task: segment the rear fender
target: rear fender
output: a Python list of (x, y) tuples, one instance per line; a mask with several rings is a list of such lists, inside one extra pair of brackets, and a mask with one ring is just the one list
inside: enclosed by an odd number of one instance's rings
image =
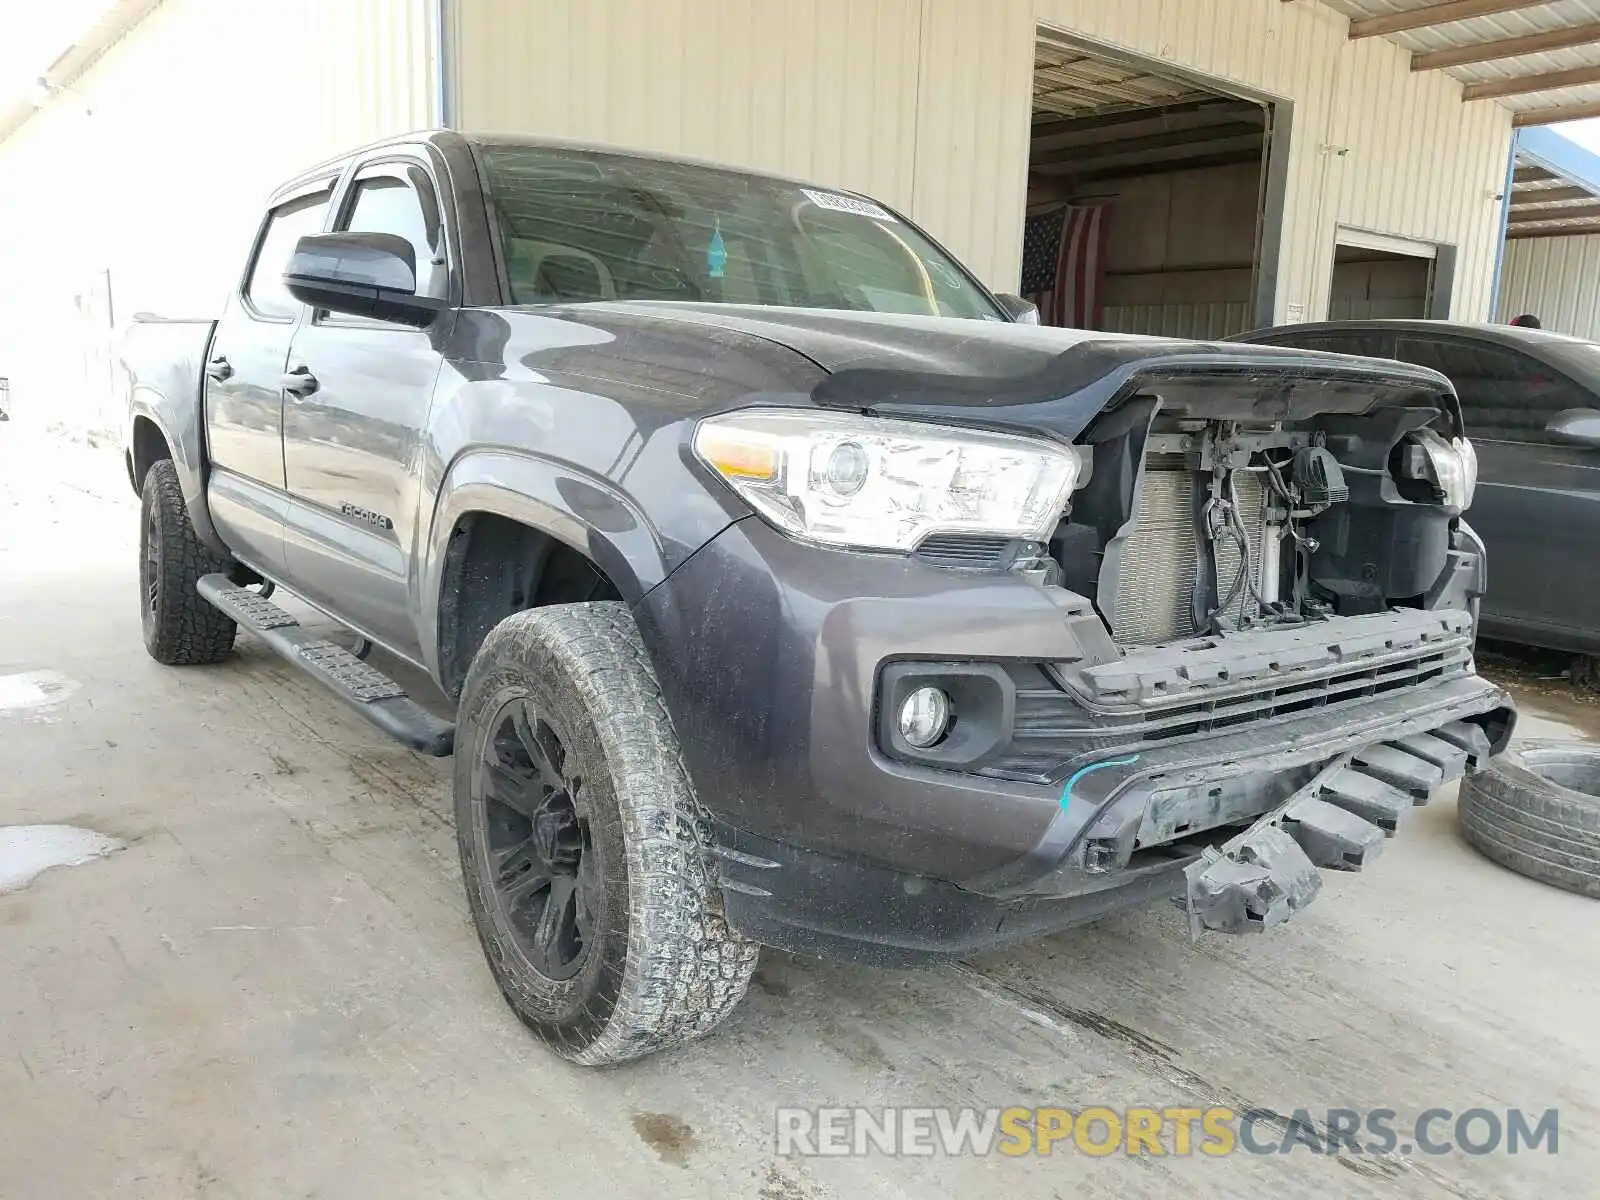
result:
[(160, 433), (167, 447), (181, 486), (189, 517), (200, 540), (218, 554), (231, 559), (231, 552), (222, 540), (210, 518), (205, 489), (206, 476), (203, 431), (198, 400), (185, 400), (136, 381), (130, 390), (125, 444), (129, 458), (130, 482), (138, 493), (144, 482), (135, 476), (133, 468), (134, 432), (138, 420), (142, 418), (152, 423)]

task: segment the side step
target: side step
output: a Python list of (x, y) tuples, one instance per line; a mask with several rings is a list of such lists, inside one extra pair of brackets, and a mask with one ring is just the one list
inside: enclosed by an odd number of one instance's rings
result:
[(441, 720), (411, 699), (401, 686), (341, 646), (308, 633), (292, 615), (261, 595), (233, 584), (224, 574), (202, 576), (196, 587), (201, 596), (294, 665), (306, 671), (380, 729), (421, 754), (444, 758), (453, 752), (454, 725)]

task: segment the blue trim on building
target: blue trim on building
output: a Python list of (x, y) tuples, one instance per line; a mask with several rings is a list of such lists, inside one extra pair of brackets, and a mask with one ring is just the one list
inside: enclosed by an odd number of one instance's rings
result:
[(1518, 129), (1513, 132), (1504, 181), (1499, 219), (1499, 231), (1492, 277), (1488, 321), (1499, 321), (1500, 298), (1502, 274), (1507, 245), (1507, 235), (1519, 149), (1524, 133), (1538, 131)]
[(1568, 184), (1583, 187), (1600, 200), (1600, 156), (1548, 127), (1530, 127), (1514, 130), (1507, 164), (1500, 220), (1500, 233), (1492, 275), (1489, 320), (1500, 321), (1500, 295), (1515, 172), (1520, 165), (1542, 167)]
[(1541, 166), (1576, 185), (1585, 187), (1600, 197), (1600, 156), (1547, 127), (1532, 127), (1518, 130), (1513, 141), (1512, 157), (1528, 164)]
[(435, 124), (440, 128), (453, 128), (454, 116), (453, 90), (454, 86), (454, 74), (452, 67), (451, 8), (452, 0), (434, 0), (436, 48), (436, 69)]

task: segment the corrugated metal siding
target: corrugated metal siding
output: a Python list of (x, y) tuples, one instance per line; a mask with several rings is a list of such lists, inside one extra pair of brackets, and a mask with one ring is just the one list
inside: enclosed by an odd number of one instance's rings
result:
[(1032, 63), (1031, 0), (762, 0), (733, 4), (718, 0), (454, 0), (456, 122), (466, 128), (566, 136), (694, 155), (863, 191), (913, 215), (937, 235), (960, 239), (952, 248), (991, 281), (1014, 276), (1019, 253)]
[[(107, 272), (119, 324), (141, 309), (166, 314), (211, 314), (239, 269), (266, 192), (307, 165), (360, 143), (432, 123), (434, 25), (428, 0), (167, 0), (61, 95), (0, 145), (0, 186), (8, 229), (27, 229), (27, 237), (12, 239), (0, 272), (0, 375), (12, 374), (19, 409), (48, 397), (53, 416), (73, 399), (60, 395), (48, 362), (72, 360), (99, 330), (80, 318), (75, 300)], [(91, 394), (80, 403), (99, 406), (104, 397)]]
[(1503, 262), (1498, 320), (1506, 321), (1523, 312), (1537, 315), (1546, 329), (1600, 341), (1600, 234), (1574, 237), (1523, 238), (1508, 241)]
[(1105, 305), (1101, 325), (1105, 331), (1148, 334), (1205, 340), (1222, 338), (1252, 326), (1252, 307), (1248, 301), (1234, 302), (1170, 302), (1157, 305)]
[(1294, 101), (1294, 131), (1279, 276), (1278, 317), (1326, 312), (1336, 224), (1341, 223), (1459, 247), (1454, 315), (1476, 319), (1487, 311), (1510, 116), (1492, 104), (1462, 105), (1458, 83), (1439, 73), (1411, 74), (1404, 51), (1381, 39), (1350, 43), (1344, 17), (1322, 4), (1256, 0), (795, 0), (733, 4), (708, 0), (454, 0), (458, 115), (462, 125), (568, 135), (696, 154), (868, 191), (912, 214), (997, 288), (1014, 289), (1019, 269), (1034, 40), (1038, 23)]
[(714, 0), (458, 0), (453, 4), (457, 124), (476, 130), (524, 132), (600, 141), (696, 156), (808, 178), (872, 193), (892, 205), (909, 206), (914, 188), (922, 0), (793, 0), (732, 4)]
[(1015, 292), (1019, 285), (1023, 218), (1025, 213), (1034, 56), (1034, 20), (1030, 0), (925, 0), (917, 118), (916, 185), (911, 212), (995, 289)]

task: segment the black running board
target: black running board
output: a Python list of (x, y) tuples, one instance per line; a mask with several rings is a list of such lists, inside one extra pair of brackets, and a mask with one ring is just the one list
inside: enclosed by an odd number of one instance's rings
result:
[(344, 648), (308, 632), (291, 614), (262, 596), (232, 583), (224, 574), (203, 576), (197, 583), (198, 594), (236, 622), (253, 633), (277, 653), (327, 687), (378, 728), (419, 753), (439, 758), (453, 753), (455, 727), (432, 714), (409, 697), (401, 686)]

